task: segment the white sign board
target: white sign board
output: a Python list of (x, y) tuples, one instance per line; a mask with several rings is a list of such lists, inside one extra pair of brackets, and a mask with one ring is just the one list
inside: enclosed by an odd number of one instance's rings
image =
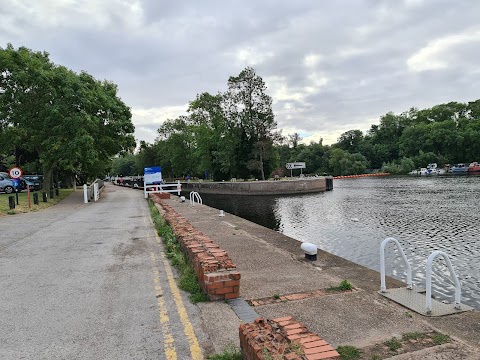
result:
[(295, 162), (293, 163), (288, 163), (286, 164), (286, 168), (291, 170), (294, 169), (301, 169), (306, 168), (305, 162)]

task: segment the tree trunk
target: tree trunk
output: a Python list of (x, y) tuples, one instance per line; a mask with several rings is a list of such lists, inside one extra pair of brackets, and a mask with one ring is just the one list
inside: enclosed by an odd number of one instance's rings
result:
[(44, 165), (43, 168), (43, 178), (42, 191), (47, 192), (51, 189), (53, 176), (53, 169)]
[(262, 180), (265, 180), (264, 168), (263, 161), (263, 147), (260, 148), (259, 156), (260, 164), (260, 168), (261, 172)]

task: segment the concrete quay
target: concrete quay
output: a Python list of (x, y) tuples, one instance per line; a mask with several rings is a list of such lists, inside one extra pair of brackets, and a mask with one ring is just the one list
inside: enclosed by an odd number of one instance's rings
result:
[[(300, 242), (274, 231), (227, 213), (223, 217), (219, 217), (219, 210), (203, 205), (192, 205), (180, 202), (175, 197), (164, 202), (186, 219), (197, 229), (209, 237), (223, 249), (227, 251), (241, 273), (240, 293), (242, 298), (257, 305), (250, 308), (249, 319), (253, 310), (259, 315), (270, 319), (291, 316), (307, 326), (310, 331), (318, 334), (334, 347), (341, 345), (351, 345), (362, 348), (381, 343), (394, 337), (400, 338), (404, 333), (437, 331), (450, 336), (454, 342), (396, 356), (395, 359), (465, 359), (469, 360), (480, 359), (480, 311), (472, 311), (441, 317), (423, 317), (379, 295), (380, 277), (379, 273), (334, 255), (319, 250), (318, 261), (307, 263), (300, 248)], [(233, 301), (228, 304), (223, 302), (199, 303), (203, 325), (202, 329), (209, 340), (204, 343), (204, 355), (222, 351), (226, 345), (232, 343), (238, 345), (238, 327), (242, 322), (239, 317), (238, 302)], [(354, 287), (356, 291), (306, 298), (291, 296), (291, 300), (272, 303), (262, 303), (259, 299), (311, 292), (337, 285), (346, 278)], [(387, 287), (404, 287), (403, 283), (393, 279), (387, 279)]]
[(328, 180), (332, 181), (330, 177), (311, 177), (301, 179), (269, 181), (213, 182), (190, 182), (182, 183), (182, 191), (196, 191), (200, 193), (216, 194), (245, 195), (273, 195), (284, 194), (282, 195), (322, 192), (327, 190)]

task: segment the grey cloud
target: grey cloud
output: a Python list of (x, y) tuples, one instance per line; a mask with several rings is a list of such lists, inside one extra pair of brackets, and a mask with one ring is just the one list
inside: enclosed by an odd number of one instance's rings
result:
[[(98, 78), (111, 80), (118, 84), (121, 98), (132, 108), (159, 108), (183, 105), (194, 99), (197, 93), (225, 91), (228, 77), (239, 73), (245, 65), (253, 65), (261, 77), (282, 79), (290, 91), (303, 91), (303, 101), (279, 99), (274, 108), (279, 127), (294, 128), (304, 133), (343, 131), (346, 126), (368, 130), (372, 118), (377, 118), (388, 111), (403, 111), (413, 106), (424, 107), (451, 100), (468, 101), (478, 98), (480, 74), (477, 70), (478, 43), (459, 43), (441, 55), (449, 65), (443, 69), (414, 72), (406, 64), (411, 56), (437, 39), (475, 29), (480, 5), (471, 1), (425, 1), (407, 6), (407, 1), (287, 1), (199, 2), (190, 0), (178, 2), (143, 0), (139, 3), (144, 12), (136, 27), (128, 23), (132, 15), (112, 8), (108, 13), (109, 25), (101, 28), (93, 26), (71, 26), (67, 21), (53, 28), (36, 22), (32, 15), (17, 12), (14, 1), (0, 0), (3, 18), (0, 34), (0, 47), (11, 41), (16, 46), (25, 45), (36, 50), (46, 50), (54, 61), (78, 71), (85, 70)], [(137, 127), (135, 137), (152, 142), (159, 126), (152, 121), (152, 125)], [(327, 83), (309, 94), (305, 89), (313, 84), (309, 76), (314, 72), (329, 79)], [(320, 55), (317, 63), (309, 69), (304, 65), (305, 55)], [(252, 51), (252, 57), (241, 61), (234, 56), (240, 49)], [(278, 90), (269, 84), (268, 92), (273, 95)], [(284, 110), (285, 103), (289, 103), (293, 109)], [(54, 15), (57, 9), (52, 8), (49, 13)]]

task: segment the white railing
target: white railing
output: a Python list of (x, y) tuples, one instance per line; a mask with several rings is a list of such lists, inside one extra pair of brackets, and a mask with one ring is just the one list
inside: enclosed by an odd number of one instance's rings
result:
[(145, 184), (144, 187), (144, 195), (146, 199), (150, 193), (174, 193), (176, 192), (178, 196), (180, 196), (181, 188), (181, 184), (179, 179), (177, 183), (163, 184), (151, 184), (149, 185)]
[(411, 290), (413, 288), (412, 279), (412, 272), (411, 267), (403, 250), (399, 242), (393, 237), (389, 237), (384, 240), (381, 244), (380, 253), (380, 257), (381, 279), (381, 292), (386, 292), (386, 285), (385, 262), (385, 247), (389, 242), (393, 242), (397, 247), (404, 262), (406, 267), (407, 279), (407, 289)]
[(454, 309), (460, 309), (461, 303), (461, 288), (460, 283), (454, 271), (448, 256), (447, 254), (441, 251), (434, 251), (427, 260), (426, 277), (426, 309), (427, 313), (431, 313), (432, 309), (431, 287), (432, 279), (432, 265), (434, 260), (438, 255), (443, 257), (450, 272), (450, 274), (455, 284), (455, 298)]
[(199, 193), (195, 191), (191, 191), (189, 196), (190, 198), (190, 203), (191, 205), (195, 205), (196, 202), (201, 205), (203, 204), (203, 201)]
[(83, 187), (84, 191), (84, 203), (88, 203), (91, 200), (95, 201), (95, 202), (99, 200), (100, 196), (100, 191), (103, 189), (104, 185), (104, 181), (100, 179), (96, 179), (89, 187), (86, 183)]

